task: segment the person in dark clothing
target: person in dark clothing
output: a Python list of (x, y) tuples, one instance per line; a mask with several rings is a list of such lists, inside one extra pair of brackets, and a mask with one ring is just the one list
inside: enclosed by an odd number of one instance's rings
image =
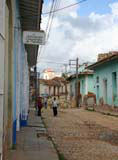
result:
[(58, 112), (57, 111), (58, 104), (56, 98), (54, 96), (54, 99), (52, 103), (53, 113), (54, 116), (57, 116)]
[(39, 116), (41, 116), (42, 102), (42, 101), (41, 97), (38, 97), (37, 102), (38, 115)]
[(48, 105), (47, 100), (47, 98), (45, 96), (44, 101), (44, 106), (46, 110), (47, 108), (47, 103)]

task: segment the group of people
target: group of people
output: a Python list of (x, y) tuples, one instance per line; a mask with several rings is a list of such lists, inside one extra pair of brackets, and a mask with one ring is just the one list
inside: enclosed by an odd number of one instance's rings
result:
[[(37, 111), (38, 111), (38, 116), (41, 116), (41, 109), (42, 109), (44, 103), (44, 107), (47, 109), (47, 106), (48, 106), (48, 102), (46, 97), (44, 98), (44, 101), (42, 102), (42, 97), (38, 97), (38, 99), (37, 99)], [(52, 109), (53, 109), (53, 114), (54, 116), (57, 116), (58, 113), (57, 108), (58, 108), (58, 105), (59, 105), (58, 102), (54, 96), (53, 100), (52, 100)], [(43, 103), (43, 102), (45, 102)]]

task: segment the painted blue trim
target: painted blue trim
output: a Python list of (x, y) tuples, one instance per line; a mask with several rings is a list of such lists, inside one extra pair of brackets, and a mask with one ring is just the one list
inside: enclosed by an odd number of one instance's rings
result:
[(13, 145), (16, 145), (16, 119), (13, 123)]
[(20, 126), (23, 127), (27, 126), (28, 124), (28, 115), (25, 119), (21, 116), (23, 115), (20, 115)]
[[(16, 138), (15, 140), (16, 136), (16, 82), (17, 72), (16, 74), (17, 69), (17, 65), (16, 62), (17, 64), (16, 59), (17, 48), (15, 45), (14, 50), (14, 79), (13, 83), (14, 87), (13, 102), (13, 145), (16, 144)], [(16, 32), (15, 35), (14, 39), (16, 40)], [(16, 44), (16, 41), (15, 42)]]
[(27, 120), (21, 120), (20, 122), (20, 126), (23, 127), (27, 126)]

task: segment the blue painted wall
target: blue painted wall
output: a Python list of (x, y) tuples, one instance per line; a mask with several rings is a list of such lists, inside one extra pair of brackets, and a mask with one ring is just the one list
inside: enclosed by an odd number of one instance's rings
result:
[(94, 82), (94, 75), (88, 75), (88, 91), (94, 93), (95, 93)]
[[(99, 100), (102, 99), (103, 99), (104, 103), (108, 104), (109, 105), (118, 106), (118, 58), (117, 60), (113, 60), (105, 63), (95, 68), (94, 73), (95, 71), (94, 77), (94, 81), (95, 91), (97, 99), (97, 104), (99, 104)], [(114, 74), (115, 72), (116, 80), (114, 80), (114, 79)]]
[[(21, 26), (20, 22), (19, 9), (19, 5), (18, 7), (19, 0), (15, 0), (14, 3), (14, 51), (13, 68), (14, 72), (13, 77), (14, 75), (13, 86), (13, 145), (16, 145), (16, 131), (20, 129), (18, 126), (18, 124), (22, 126), (26, 125), (27, 123), (27, 110), (25, 109), (26, 105), (24, 104), (26, 104), (25, 100), (26, 102), (25, 96), (26, 98), (26, 93), (25, 88), (26, 90), (26, 85), (25, 80), (26, 82), (26, 76), (25, 74), (27, 73), (27, 82), (28, 80), (28, 73), (26, 72), (24, 71), (28, 70), (28, 67), (26, 61), (27, 61), (26, 57), (27, 57), (25, 49), (23, 42)], [(25, 110), (25, 114), (24, 112)], [(28, 88), (27, 89), (28, 91)]]
[[(78, 79), (78, 83), (80, 80), (80, 92), (82, 96), (82, 97), (86, 95), (86, 93), (87, 95), (89, 91), (90, 92), (94, 93), (95, 92), (94, 87), (94, 79), (93, 75), (80, 75)], [(74, 79), (70, 80), (70, 89), (71, 87), (70, 92), (71, 92), (70, 95), (72, 94), (74, 98), (75, 96), (75, 88), (76, 78), (72, 78)]]
[(19, 45), (18, 38), (19, 34), (18, 33), (19, 24), (18, 15), (19, 17), (18, 10), (18, 6), (17, 1), (15, 1), (14, 8), (14, 57), (13, 61), (14, 59), (13, 64), (14, 64), (13, 68), (14, 72), (13, 76), (14, 74), (13, 89), (14, 87), (13, 96), (13, 145), (16, 145), (16, 120), (17, 122), (16, 115), (16, 109), (17, 101), (16, 103), (17, 99), (16, 95), (17, 93), (17, 84), (16, 86), (17, 80), (17, 73), (18, 75), (17, 68), (17, 63), (18, 47), (18, 43)]
[(94, 93), (94, 87), (93, 83), (94, 85), (94, 80), (93, 75), (81, 75), (79, 79), (80, 83), (80, 92), (82, 95), (83, 96), (87, 95), (89, 91), (90, 92)]

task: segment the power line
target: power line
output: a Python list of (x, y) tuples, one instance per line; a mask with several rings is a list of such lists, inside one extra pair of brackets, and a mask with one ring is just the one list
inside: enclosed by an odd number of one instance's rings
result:
[[(46, 42), (48, 41), (50, 32), (51, 30), (52, 25), (54, 17), (54, 14), (56, 13), (52, 12), (56, 9), (57, 9), (57, 8), (59, 4), (58, 2), (57, 4), (58, 0), (53, 0), (52, 3), (50, 10), (49, 17), (46, 28), (46, 36), (47, 34), (46, 38)], [(43, 50), (43, 54), (45, 51), (47, 46), (47, 42), (44, 47)], [(40, 55), (41, 55), (42, 48), (41, 46)]]
[(46, 34), (47, 32), (50, 21), (51, 17), (51, 14), (53, 10), (54, 2), (56, 0), (53, 0), (52, 3), (49, 14), (49, 16), (46, 28)]
[[(55, 2), (55, 0), (52, 0), (52, 2), (49, 15), (48, 21), (46, 26), (46, 30), (45, 31), (47, 36), (48, 33), (49, 31), (50, 22), (52, 17), (52, 13)], [(39, 52), (39, 55), (41, 55), (42, 51), (44, 54), (47, 44), (47, 42), (44, 47), (42, 45)], [(47, 37), (46, 35), (46, 39), (47, 39)], [(44, 40), (46, 41), (48, 40)], [(43, 52), (42, 50), (43, 48)]]
[[(88, 0), (82, 0), (78, 2), (64, 7), (59, 9), (57, 9), (60, 5), (61, 4), (57, 2), (61, 2), (57, 0), (53, 0), (52, 3), (51, 7), (50, 12), (42, 13), (45, 14), (49, 14), (49, 17), (48, 22), (46, 28), (47, 38), (46, 36), (46, 41), (48, 41), (51, 30), (52, 25), (55, 14), (55, 12), (68, 8), (79, 4), (84, 2)], [(43, 49), (43, 54), (45, 52), (47, 44), (46, 44)], [(41, 56), (42, 46), (41, 48), (40, 54)], [(52, 14), (52, 18), (51, 16)]]
[(51, 13), (53, 13), (52, 16), (52, 17), (49, 28), (47, 36), (47, 40), (48, 42), (50, 32), (51, 30), (52, 25), (55, 14), (54, 10), (57, 9), (57, 4), (58, 0), (55, 0), (54, 9)]
[[(60, 11), (74, 6), (84, 2), (88, 0), (82, 0), (78, 2), (64, 7), (56, 10), (51, 11), (51, 13)], [(50, 14), (50, 12), (46, 12), (41, 14), (44, 14), (42, 15)]]
[(49, 63), (54, 64), (58, 64), (61, 65), (59, 64), (64, 65), (68, 65), (66, 63), (62, 63), (51, 61), (40, 61), (36, 63), (41, 63), (39, 62), (44, 63)]

